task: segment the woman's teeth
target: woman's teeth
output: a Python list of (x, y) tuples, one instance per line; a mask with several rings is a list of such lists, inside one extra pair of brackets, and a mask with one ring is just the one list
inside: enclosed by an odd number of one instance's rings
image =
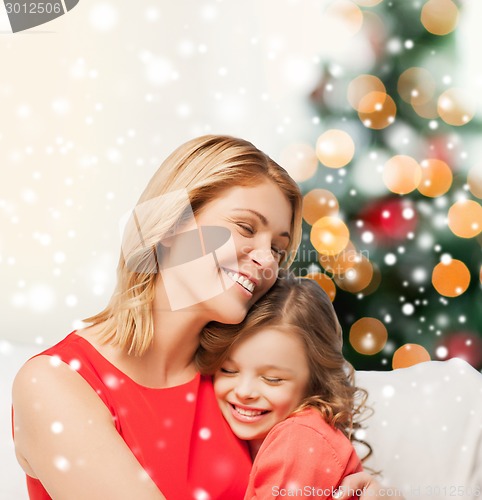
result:
[(229, 271), (230, 270), (225, 270), (226, 274), (229, 276), (231, 280), (238, 283), (251, 293), (253, 293), (254, 290), (256, 285), (250, 280), (244, 276), (241, 275), (235, 272)]

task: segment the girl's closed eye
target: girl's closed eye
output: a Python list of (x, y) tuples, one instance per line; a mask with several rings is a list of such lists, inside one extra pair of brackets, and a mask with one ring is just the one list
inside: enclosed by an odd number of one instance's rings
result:
[(277, 377), (263, 376), (263, 379), (267, 382), (271, 384), (279, 384), (285, 380)]
[(236, 370), (224, 367), (221, 367), (219, 370), (219, 372), (225, 375), (236, 375), (238, 372)]

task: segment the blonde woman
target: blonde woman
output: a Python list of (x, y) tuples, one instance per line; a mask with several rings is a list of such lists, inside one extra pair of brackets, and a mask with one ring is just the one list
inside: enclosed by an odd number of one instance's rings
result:
[[(247, 446), (231, 433), (217, 406), (210, 378), (199, 376), (194, 360), (202, 328), (211, 321), (234, 325), (242, 321), (250, 307), (272, 287), (281, 266), (289, 266), (301, 238), (301, 196), (296, 184), (281, 167), (247, 141), (225, 136), (206, 136), (189, 141), (174, 151), (154, 174), (127, 223), (118, 268), (118, 282), (110, 303), (102, 312), (85, 320), (89, 327), (69, 334), (63, 341), (28, 361), (19, 372), (13, 386), (14, 436), (18, 461), (26, 473), (30, 499), (206, 499), (243, 499), (251, 465)], [(354, 476), (352, 484), (366, 484), (370, 479), (368, 475)]]

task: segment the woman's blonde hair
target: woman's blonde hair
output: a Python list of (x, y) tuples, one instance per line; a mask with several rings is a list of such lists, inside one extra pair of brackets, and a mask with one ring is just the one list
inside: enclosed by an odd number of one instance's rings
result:
[[(274, 286), (251, 309), (243, 322), (237, 325), (221, 325), (212, 321), (202, 330), (200, 346), (196, 354), (196, 364), (202, 374), (214, 374), (221, 366), (238, 344), (248, 337), (267, 327), (282, 330), (298, 337), (303, 344), (310, 375), (304, 398), (294, 412), (298, 412), (308, 407), (316, 407), (328, 423), (339, 429), (351, 440), (360, 441), (355, 438), (354, 433), (361, 425), (359, 418), (364, 410), (367, 392), (354, 386), (354, 369), (345, 359), (342, 352), (342, 334), (340, 325), (330, 299), (324, 291), (315, 281), (304, 278), (296, 278), (286, 273), (279, 277)], [(365, 443), (369, 451), (366, 459), (371, 452), (370, 447)], [(360, 397), (359, 403), (354, 402)]]
[(100, 339), (127, 350), (129, 354), (141, 356), (150, 346), (154, 333), (152, 311), (160, 254), (160, 241), (170, 235), (191, 216), (197, 214), (206, 204), (222, 195), (225, 190), (238, 186), (254, 186), (267, 179), (276, 184), (290, 203), (293, 213), (291, 224), (291, 241), (282, 265), (287, 266), (292, 262), (301, 239), (301, 213), (302, 197), (298, 186), (282, 167), (248, 141), (228, 136), (208, 135), (188, 141), (170, 154), (153, 176), (139, 199), (125, 228), (122, 249), (117, 270), (117, 284), (111, 299), (105, 310), (83, 321), (100, 326)]

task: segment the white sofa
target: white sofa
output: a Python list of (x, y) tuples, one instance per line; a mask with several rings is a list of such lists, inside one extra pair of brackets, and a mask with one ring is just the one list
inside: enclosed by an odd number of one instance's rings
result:
[(31, 356), (41, 350), (38, 346), (34, 346), (18, 344), (13, 344), (0, 339), (0, 500), (28, 500), (25, 482), (25, 475), (16, 461), (12, 437), (11, 414), (11, 388), (14, 377), (21, 365)]
[(419, 364), (409, 368), (385, 372), (357, 372), (357, 384), (369, 391), (368, 403), (375, 411), (367, 422), (366, 439), (373, 447), (373, 456), (368, 459), (365, 465), (383, 472), (382, 481), (390, 485), (396, 485), (404, 494), (406, 500), (437, 499), (469, 499), (482, 498), (482, 375), (464, 361), (456, 359), (443, 362), (433, 361)]
[[(370, 443), (374, 451), (372, 456), (365, 464), (383, 474), (378, 478), (388, 485), (395, 485), (401, 490), (407, 500), (473, 499), (482, 497), (482, 375), (463, 361), (454, 359), (446, 362), (433, 362), (423, 363), (410, 368), (387, 372), (357, 372), (357, 384), (369, 391), (369, 404), (375, 411), (366, 423), (365, 440)], [(24, 361), (40, 350), (37, 346), (16, 345), (0, 340), (0, 500), (27, 500), (24, 476), (16, 461), (11, 436), (11, 385), (16, 372)]]

